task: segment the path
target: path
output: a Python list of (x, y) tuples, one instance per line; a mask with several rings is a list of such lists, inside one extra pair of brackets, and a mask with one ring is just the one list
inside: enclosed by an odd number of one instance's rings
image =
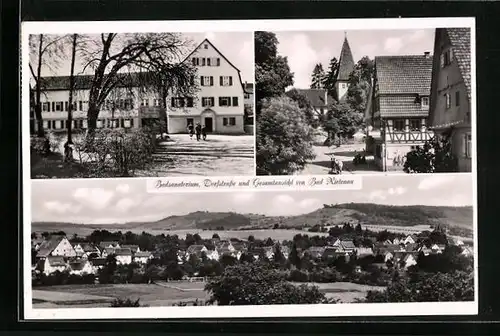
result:
[(342, 145), (339, 147), (313, 146), (314, 151), (316, 154), (316, 158), (311, 163), (307, 164), (303, 170), (298, 173), (298, 175), (324, 175), (329, 173), (331, 166), (331, 159), (329, 155), (330, 153), (334, 153), (336, 158), (340, 160), (344, 163), (343, 170), (343, 174), (386, 174), (386, 172), (382, 172), (375, 165), (373, 161), (374, 160), (373, 155), (369, 156), (366, 156), (367, 164), (363, 165), (354, 166), (352, 162), (356, 154), (364, 152), (365, 146), (363, 142), (358, 144), (350, 144)]
[(209, 135), (207, 141), (197, 141), (194, 137), (191, 140), (188, 135), (180, 134), (175, 135), (170, 135), (170, 140), (159, 143), (155, 154), (153, 167), (143, 171), (137, 172), (136, 176), (179, 176), (192, 175), (213, 176), (236, 175), (253, 175), (255, 171), (254, 156), (254, 137), (249, 135)]

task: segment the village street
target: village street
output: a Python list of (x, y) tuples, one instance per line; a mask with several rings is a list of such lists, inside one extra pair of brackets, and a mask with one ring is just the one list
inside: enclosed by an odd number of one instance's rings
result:
[(136, 172), (136, 176), (182, 176), (189, 175), (212, 176), (237, 175), (253, 175), (255, 170), (254, 163), (254, 136), (248, 135), (217, 135), (209, 134), (206, 141), (201, 140), (191, 139), (185, 134), (172, 134), (169, 140), (159, 141), (154, 157), (154, 164), (146, 170)]
[(300, 175), (323, 175), (329, 173), (331, 166), (331, 161), (330, 154), (334, 153), (335, 157), (343, 162), (343, 174), (386, 174), (376, 167), (373, 161), (373, 155), (366, 156), (367, 164), (354, 166), (352, 161), (357, 153), (363, 153), (365, 146), (362, 142), (356, 144), (346, 144), (338, 147), (334, 146), (331, 147), (314, 145), (313, 147), (316, 154), (316, 158), (311, 163), (307, 164), (303, 170), (297, 173)]

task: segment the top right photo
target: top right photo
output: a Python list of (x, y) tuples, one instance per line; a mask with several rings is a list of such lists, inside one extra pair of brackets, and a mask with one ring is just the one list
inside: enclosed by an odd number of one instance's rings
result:
[(474, 93), (474, 77), (471, 66), (474, 47), (471, 41), (471, 27), (421, 29), (326, 31), (255, 31), (256, 170), (257, 175), (385, 174), (392, 173), (442, 173), (471, 172), (475, 154), (473, 132), (475, 119)]

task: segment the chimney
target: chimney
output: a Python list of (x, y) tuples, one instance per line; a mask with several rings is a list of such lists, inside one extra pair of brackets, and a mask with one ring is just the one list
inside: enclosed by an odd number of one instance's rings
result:
[(431, 52), (428, 51), (424, 52), (424, 56), (425, 58), (429, 58), (430, 57), (430, 53)]

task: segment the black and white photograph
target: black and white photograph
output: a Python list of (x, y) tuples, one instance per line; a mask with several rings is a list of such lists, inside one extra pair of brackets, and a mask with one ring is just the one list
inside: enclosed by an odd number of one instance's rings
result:
[(474, 121), (473, 92), (474, 74), (471, 70), (471, 27), (447, 27), (435, 26), (426, 28), (381, 30), (380, 26), (376, 29), (366, 29), (327, 31), (259, 31), (255, 32), (256, 100), (256, 161), (258, 175), (294, 175), (408, 173), (472, 172), (473, 145), (472, 132)]
[(216, 306), (286, 305), (299, 304), (332, 305), (332, 315), (343, 304), (432, 302), (475, 302), (473, 178), (468, 174), (365, 176), (363, 190), (322, 191), (271, 191), (175, 193), (150, 194), (141, 179), (112, 179), (33, 181), (32, 202), (31, 242), (26, 242), (31, 250), (31, 283), (27, 284), (31, 293), (32, 308), (41, 315), (46, 308), (52, 313), (70, 308), (204, 306), (208, 315)]
[(51, 178), (146, 177), (180, 176), (253, 175), (255, 171), (253, 72), (253, 32), (222, 32), (194, 33), (160, 32), (155, 33), (45, 34), (33, 31), (29, 36), (29, 63), (25, 70), (29, 73), (29, 94), (31, 177), (36, 179)]

